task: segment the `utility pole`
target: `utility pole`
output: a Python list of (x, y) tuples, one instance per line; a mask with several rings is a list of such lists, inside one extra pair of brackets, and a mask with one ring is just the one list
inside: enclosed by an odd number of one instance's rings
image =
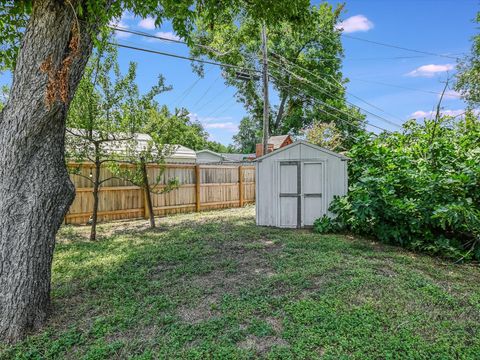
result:
[(263, 23), (262, 30), (262, 41), (263, 63), (263, 69), (262, 73), (263, 77), (263, 94), (264, 98), (263, 121), (263, 155), (267, 154), (268, 149), (269, 129), (269, 113), (268, 90), (268, 72), (267, 49), (267, 39), (265, 23)]

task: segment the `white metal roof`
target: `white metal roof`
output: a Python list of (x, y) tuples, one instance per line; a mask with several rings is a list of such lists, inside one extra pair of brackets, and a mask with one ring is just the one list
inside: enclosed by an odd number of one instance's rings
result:
[[(169, 149), (170, 154), (166, 158), (166, 160), (190, 160), (195, 163), (196, 157), (196, 152), (190, 148), (177, 144), (165, 144)], [(104, 149), (109, 152), (122, 155), (126, 153), (128, 149), (131, 150), (129, 140), (114, 140), (105, 143)], [(139, 153), (148, 148), (148, 143), (153, 139), (147, 134), (141, 133), (137, 133), (132, 136), (136, 146), (137, 147), (133, 150)], [(124, 139), (129, 137), (131, 135), (123, 134), (114, 134), (113, 136), (118, 139)], [(83, 130), (77, 129), (69, 129), (69, 132), (74, 133), (77, 135), (81, 136)], [(67, 136), (74, 136), (72, 135), (67, 132)]]

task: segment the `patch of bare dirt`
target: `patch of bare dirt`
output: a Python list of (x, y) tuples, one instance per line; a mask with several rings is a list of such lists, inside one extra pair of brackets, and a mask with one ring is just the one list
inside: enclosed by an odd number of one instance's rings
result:
[(281, 320), (281, 319), (274, 317), (267, 317), (266, 319), (265, 317), (265, 322), (270, 325), (277, 335), (281, 334), (283, 330), (283, 324)]
[(246, 339), (242, 341), (237, 344), (239, 348), (247, 350), (253, 350), (258, 353), (263, 354), (267, 353), (273, 346), (286, 347), (290, 345), (282, 338), (275, 336), (260, 337), (253, 335), (248, 335)]
[(397, 276), (397, 272), (389, 265), (388, 264), (384, 264), (384, 265), (380, 267), (375, 270), (377, 274), (386, 277), (395, 277)]
[(177, 312), (182, 321), (193, 324), (208, 320), (219, 315), (219, 313), (214, 307), (218, 300), (217, 295), (214, 294), (203, 297), (198, 303), (197, 302), (195, 307), (183, 306), (178, 309)]

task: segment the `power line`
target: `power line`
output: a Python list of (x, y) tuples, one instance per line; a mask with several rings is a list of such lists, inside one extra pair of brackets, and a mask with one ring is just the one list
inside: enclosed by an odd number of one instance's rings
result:
[[(296, 74), (289, 70), (285, 68), (282, 69), (286, 71), (301, 81), (309, 84), (314, 88), (323, 93), (333, 98), (344, 100), (338, 97), (333, 95), (324, 89), (319, 87), (318, 86), (307, 79)], [(345, 100), (345, 101), (350, 104), (377, 118), (391, 125), (400, 128), (402, 127), (400, 125), (393, 122), (378, 115), (360, 107), (350, 102)], [(273, 61), (271, 62), (278, 65), (280, 65), (279, 64)]]
[[(208, 114), (207, 113), (206, 117), (210, 117), (217, 113), (220, 109), (225, 110), (229, 107), (225, 105), (229, 105), (232, 103), (232, 99), (235, 103), (235, 100), (231, 98), (228, 98), (219, 106)], [(223, 109), (224, 108), (226, 109)]]
[[(245, 68), (232, 65), (228, 64), (219, 63), (208, 61), (200, 60), (189, 57), (182, 56), (174, 54), (157, 51), (136, 47), (124, 45), (116, 43), (108, 43), (115, 46), (122, 47), (134, 50), (157, 54), (160, 55), (183, 59), (192, 61), (196, 61), (206, 63), (213, 65), (224, 66), (236, 68), (239, 68), (256, 72), (260, 72), (258, 70)], [(356, 118), (351, 115), (324, 102), (316, 98), (309, 95), (304, 94), (304, 96), (310, 98), (324, 106), (344, 114), (359, 121), (363, 121), (363, 119)], [(373, 124), (371, 124), (367, 121), (365, 121), (368, 125), (383, 131), (390, 133), (390, 131), (388, 130)], [(227, 105), (229, 99), (215, 110), (207, 116), (210, 116), (217, 112), (221, 108)], [(338, 117), (332, 114), (330, 114), (342, 122), (346, 122), (346, 120)], [(270, 74), (274, 78), (281, 82), (278, 78)], [(295, 89), (301, 91), (301, 90), (295, 87)], [(353, 125), (359, 128), (361, 128), (357, 125)], [(291, 88), (293, 87), (286, 85)]]
[(225, 91), (223, 88), (222, 90), (218, 92), (206, 102), (204, 103), (197, 109), (194, 111), (198, 111), (197, 112), (204, 108), (205, 106), (211, 103), (219, 97), (217, 96), (219, 96), (225, 92)]
[(217, 56), (221, 56), (226, 55), (226, 53), (222, 53), (215, 49), (205, 45), (193, 43), (188, 43), (184, 41), (178, 39), (174, 39), (170, 37), (166, 37), (162, 36), (149, 34), (150, 33), (135, 30), (131, 30), (124, 28), (116, 26), (109, 26), (109, 28), (113, 30), (122, 32), (141, 36), (161, 40), (179, 44), (183, 44), (189, 46), (193, 46), (206, 49), (207, 50), (216, 53)]
[(192, 107), (196, 106), (200, 101), (204, 99), (204, 95), (205, 97), (213, 87), (215, 84), (219, 79), (221, 75), (220, 73), (217, 77), (206, 90), (204, 93), (202, 93), (198, 99)]
[[(344, 119), (339, 117), (332, 113), (325, 110), (320, 107), (317, 109), (326, 114), (333, 117), (338, 120), (345, 123), (348, 122)], [(365, 121), (367, 126), (368, 125), (378, 129), (385, 131), (386, 133), (390, 133), (390, 131), (369, 123), (368, 121)], [(319, 101), (322, 105), (326, 105), (326, 104), (319, 100), (311, 96), (303, 94), (304, 97), (303, 100), (308, 100), (308, 98)], [(362, 129), (359, 125), (348, 123), (348, 125), (352, 125), (358, 129)], [(351, 135), (350, 135), (353, 139), (357, 139), (358, 138)], [(292, 86), (287, 85), (285, 86), (292, 89)], [(353, 116), (349, 116), (355, 119), (359, 120), (358, 118), (354, 118)], [(301, 89), (295, 88), (296, 90), (300, 90)], [(340, 111), (341, 110), (334, 108), (338, 111)]]
[[(113, 30), (136, 35), (150, 38), (189, 46), (193, 46), (197, 47), (204, 48), (217, 54), (217, 56), (221, 56), (226, 54), (229, 52), (222, 53), (216, 49), (208, 46), (196, 43), (188, 43), (185, 41), (168, 37), (150, 34), (149, 33), (136, 30), (131, 30), (117, 26), (109, 26), (109, 28)], [(430, 55), (423, 55), (419, 56), (402, 56), (370, 58), (346, 58), (346, 60), (351, 61), (374, 60), (390, 60), (401, 59), (422, 58), (432, 56)], [(327, 58), (326, 56), (322, 58), (317, 61), (335, 61), (340, 59), (333, 57)]]
[(349, 35), (342, 33), (343, 36), (352, 39), (369, 43), (382, 46), (408, 51), (427, 55), (442, 57), (457, 60), (459, 60), (459, 58), (453, 56), (426, 51), (408, 48), (392, 44), (385, 43), (377, 41), (370, 40)]
[(201, 77), (200, 77), (194, 81), (189, 87), (185, 89), (182, 93), (173, 103), (173, 104), (176, 108), (176, 105), (181, 103), (184, 99), (191, 91), (197, 84), (201, 79)]
[[(365, 100), (346, 90), (342, 84), (336, 79), (331, 75), (329, 73), (330, 78), (337, 84), (333, 84), (340, 88), (344, 91), (349, 95), (366, 104), (382, 112), (399, 120), (403, 122), (403, 119), (395, 115), (391, 114), (379, 107)], [(309, 70), (289, 60), (282, 56), (272, 52), (273, 55), (287, 62), (292, 65), (296, 66), (296, 67), (305, 71), (314, 77), (328, 84), (332, 85), (333, 83), (325, 79), (320, 77)], [(359, 108), (368, 113), (374, 116), (378, 117), (391, 124), (399, 127), (399, 125), (370, 112), (369, 111), (358, 106), (346, 100), (344, 100), (348, 103)]]
[[(346, 115), (351, 118), (361, 121), (363, 121), (363, 119), (357, 118), (347, 113), (340, 109), (334, 107), (326, 103), (321, 100), (316, 98), (311, 95), (305, 94), (303, 94), (303, 96), (311, 99), (321, 104), (322, 105)], [(299, 91), (301, 95), (302, 94), (302, 90), (297, 87), (295, 87), (292, 85), (286, 84), (281, 80), (271, 74), (270, 75), (278, 81), (282, 83), (287, 87)], [(366, 124), (383, 131), (390, 133), (390, 131), (386, 129), (376, 125), (372, 124), (365, 120)], [(334, 114), (330, 114), (339, 120), (343, 122), (348, 122), (345, 119), (336, 117)], [(353, 126), (360, 128), (360, 126), (353, 124)], [(351, 122), (347, 124), (352, 125)]]
[[(305, 68), (299, 65), (294, 63), (283, 57), (277, 54), (273, 54), (291, 64), (296, 66), (301, 69), (307, 72), (316, 78), (330, 85), (334, 85), (340, 88), (348, 94), (370, 106), (375, 108), (385, 113), (398, 119), (403, 122), (403, 120), (396, 116), (389, 114), (384, 110), (349, 92), (345, 90), (342, 84), (337, 81), (334, 77), (330, 75), (330, 77), (337, 83), (335, 84), (325, 79), (318, 76), (312, 72)], [(347, 100), (344, 100), (348, 103), (353, 106), (355, 106), (371, 115), (376, 117), (394, 126), (401, 127), (397, 124), (391, 121), (358, 106), (358, 105), (352, 103)], [(340, 97), (335, 97), (338, 99)]]
[[(441, 92), (432, 91), (409, 87), (393, 84), (381, 82), (359, 78), (353, 77), (349, 77), (349, 79), (351, 79), (368, 83), (378, 84), (380, 85), (398, 88), (409, 90), (426, 93), (430, 94), (441, 95)], [(458, 98), (462, 98), (462, 96), (460, 95), (450, 95), (448, 96), (453, 96)]]
[(108, 44), (124, 48), (156, 54), (190, 61), (225, 67), (260, 73), (261, 71), (254, 69), (244, 67), (225, 63), (213, 62), (214, 61), (203, 60), (191, 57), (174, 54), (160, 51), (153, 50), (140, 47), (131, 46), (119, 43), (115, 43), (109, 42)]

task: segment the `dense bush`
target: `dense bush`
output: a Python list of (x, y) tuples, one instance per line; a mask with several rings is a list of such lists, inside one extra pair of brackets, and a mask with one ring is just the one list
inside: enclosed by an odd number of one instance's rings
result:
[(329, 224), (325, 219), (318, 219), (316, 230), (322, 232), (340, 228), (364, 235), (374, 236), (384, 242), (396, 244), (409, 248), (456, 258), (480, 259), (480, 121), (470, 113), (465, 119), (442, 118), (437, 121), (427, 119), (423, 125), (412, 120), (406, 123), (402, 132), (382, 134), (377, 137), (366, 134), (347, 154), (352, 160), (349, 165), (350, 188), (347, 196), (335, 199), (330, 209), (338, 217)]

